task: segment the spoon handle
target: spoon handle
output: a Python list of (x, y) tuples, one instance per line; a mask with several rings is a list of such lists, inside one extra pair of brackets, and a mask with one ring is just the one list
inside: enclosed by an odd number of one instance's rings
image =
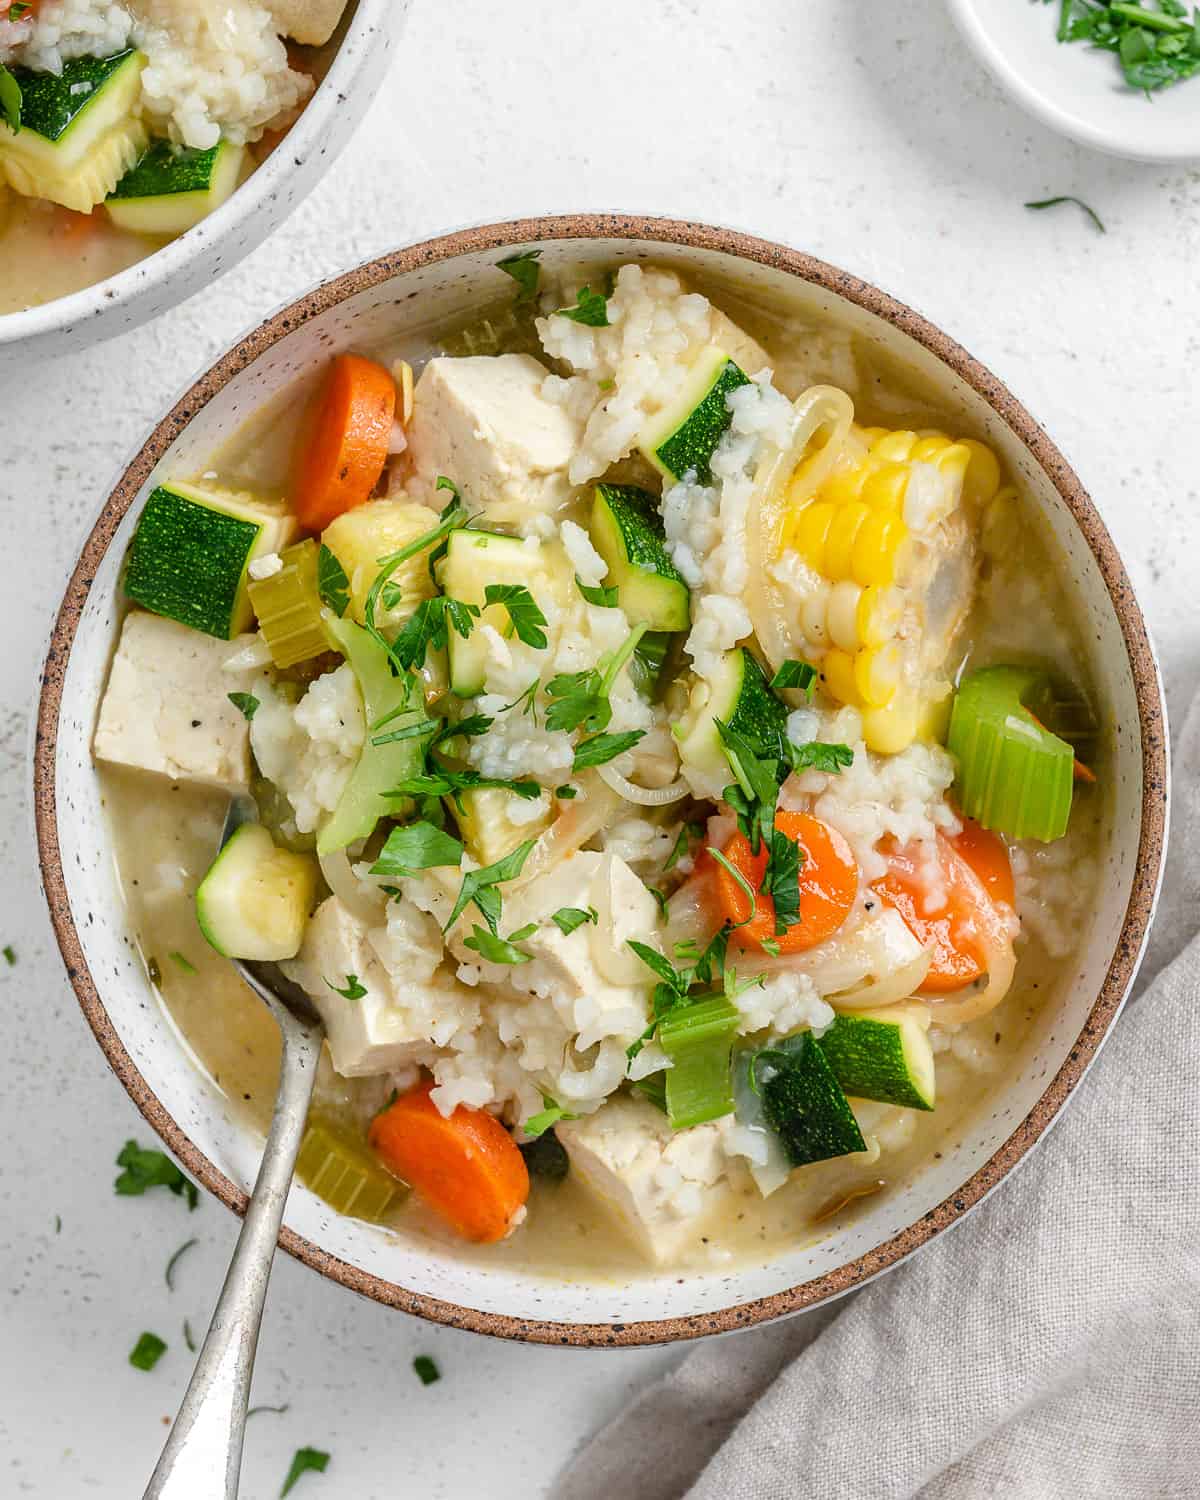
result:
[(283, 1028), (283, 1053), (274, 1115), (257, 1178), (230, 1266), (190, 1383), (143, 1500), (237, 1500), (248, 1397), (263, 1308), (281, 1221), (306, 1123), (321, 1047), (321, 1030), (293, 1023)]

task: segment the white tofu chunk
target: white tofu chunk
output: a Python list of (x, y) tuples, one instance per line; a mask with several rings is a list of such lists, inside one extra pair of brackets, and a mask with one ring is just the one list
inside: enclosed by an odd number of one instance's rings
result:
[(304, 45), (320, 46), (327, 42), (338, 24), (345, 9), (346, 0), (267, 0), (267, 7), (277, 31), (282, 35)]
[(582, 437), (581, 425), (562, 407), (544, 398), (540, 390), (548, 372), (534, 357), (524, 354), (434, 359), (427, 364), (415, 386), (412, 418), (408, 426), (409, 466), (406, 488), (413, 497), (434, 503), (438, 476), (450, 476), (476, 508), (482, 507), (490, 520), (518, 522), (556, 513), (573, 495), (566, 468)]
[(646, 1100), (615, 1095), (596, 1112), (578, 1120), (560, 1122), (556, 1131), (570, 1158), (572, 1174), (617, 1221), (650, 1262), (661, 1265), (674, 1260), (698, 1239), (707, 1225), (733, 1205), (739, 1195), (731, 1182), (722, 1137), (729, 1121), (717, 1121), (672, 1133), (664, 1114)]
[(135, 609), (126, 618), (101, 707), (94, 739), (94, 753), (99, 760), (160, 774), (173, 780), (199, 782), (235, 793), (248, 790), (251, 771), (248, 722), (227, 696), (243, 679), (225, 670), (225, 663), (236, 653), (239, 643), (220, 640), (151, 613)]

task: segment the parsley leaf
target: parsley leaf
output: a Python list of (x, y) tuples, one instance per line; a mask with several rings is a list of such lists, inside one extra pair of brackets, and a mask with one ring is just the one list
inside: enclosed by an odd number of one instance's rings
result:
[(503, 788), (528, 801), (541, 796), (542, 788), (537, 781), (512, 781), (501, 778), (489, 778), (471, 769), (455, 770), (437, 763), (426, 773), (404, 779), (386, 796), (450, 796), (462, 811), (461, 793), (466, 790), (481, 788)]
[(645, 730), (634, 730), (615, 734), (596, 734), (580, 742), (575, 749), (572, 769), (575, 773), (586, 768), (605, 764), (633, 747), (644, 737)]
[(800, 745), (789, 743), (788, 747), (792, 768), (798, 771), (810, 768), (830, 774), (836, 774), (853, 763), (855, 753), (845, 744), (811, 741)]
[(173, 962), (186, 974), (191, 975), (195, 975), (198, 971), (196, 967), (185, 955), (178, 951), (172, 951), (168, 954), (168, 958)]
[(563, 1120), (575, 1120), (579, 1116), (569, 1112), (548, 1095), (542, 1095), (544, 1109), (522, 1122), (521, 1128), (527, 1139), (531, 1140), (536, 1139)]
[(165, 1341), (152, 1332), (142, 1332), (129, 1356), (129, 1364), (142, 1371), (151, 1371), (168, 1348)]
[(460, 737), (472, 738), (481, 736), (489, 730), (494, 722), (493, 717), (480, 713), (467, 715), (456, 721), (448, 721), (437, 737), (436, 743)]
[(325, 1472), (330, 1459), (330, 1454), (310, 1447), (304, 1447), (297, 1450), (280, 1493), (280, 1500), (288, 1494), (302, 1475), (307, 1471)]
[(487, 962), (513, 966), (531, 961), (532, 955), (515, 946), (511, 939), (517, 937), (526, 937), (530, 935), (529, 930), (521, 929), (519, 933), (512, 933), (508, 940), (480, 925), (474, 924), (471, 937), (464, 939), (464, 946), (478, 952)]
[(10, 21), (16, 21), (20, 19), (32, 9), (32, 0), (12, 0), (8, 10), (8, 17)]
[(369, 873), (391, 877), (410, 875), (417, 870), (446, 866), (458, 866), (462, 861), (463, 845), (458, 839), (426, 821), (420, 821), (392, 829)]
[(747, 925), (752, 921), (757, 913), (757, 894), (744, 874), (734, 866), (724, 853), (712, 846), (708, 846), (707, 851), (730, 875), (746, 897), (749, 903), (748, 915), (740, 922), (733, 924), (731, 931)]
[(578, 796), (578, 788), (568, 783), (560, 786), (555, 789), (555, 797), (562, 800), (572, 800)]
[(591, 327), (602, 327), (609, 326), (606, 296), (601, 292), (592, 291), (588, 285), (584, 285), (579, 291), (575, 306), (555, 310), (555, 315), (566, 317), (577, 323)]
[(583, 583), (577, 574), (574, 581), (580, 594), (588, 603), (601, 607), (610, 608), (617, 608), (618, 594), (618, 588), (614, 586), (590, 586)]
[(540, 279), (540, 250), (531, 250), (507, 257), (497, 262), (497, 267), (516, 282), (518, 287), (517, 305), (533, 301), (538, 292)]
[(636, 955), (663, 983), (674, 988), (680, 993), (687, 994), (689, 970), (678, 971), (665, 956), (640, 941), (628, 939), (627, 944)]
[(586, 923), (598, 923), (598, 912), (593, 908), (582, 909), (571, 907), (563, 907), (551, 914), (551, 919), (566, 937)]
[(1189, 19), (1186, 7), (1174, 0), (1161, 0), (1158, 10), (1124, 0), (1106, 0), (1103, 4), (1088, 0), (1059, 0), (1060, 7), (1057, 39), (1061, 42), (1085, 41), (1095, 48), (1115, 53), (1129, 87), (1147, 93), (1182, 81), (1200, 72), (1200, 14)]
[(190, 1211), (198, 1206), (199, 1194), (197, 1188), (165, 1154), (159, 1151), (140, 1148), (131, 1138), (125, 1144), (116, 1159), (116, 1164), (124, 1169), (114, 1182), (114, 1191), (121, 1196), (141, 1196), (149, 1187), (164, 1186), (177, 1196), (186, 1197)]
[(465, 875), (453, 909), (442, 931), (448, 931), (472, 901), (484, 917), (492, 933), (496, 934), (501, 907), (501, 897), (497, 887), (502, 883), (514, 879), (519, 875), (534, 844), (534, 840), (527, 840), (500, 860)]
[(815, 667), (804, 661), (790, 659), (783, 662), (770, 681), (770, 687), (774, 690), (796, 689), (805, 692), (811, 700), (818, 674)]
[(239, 710), (247, 721), (251, 721), (260, 705), (260, 700), (252, 694), (244, 692), (231, 692), (227, 694), (229, 701)]
[[(519, 584), (488, 584), (485, 588), (485, 600), (487, 605), (501, 605), (506, 609), (514, 631), (524, 644), (539, 649), (544, 649), (547, 644), (546, 626), (547, 620), (527, 587)], [(476, 606), (467, 606), (477, 611)]]
[(23, 96), (21, 88), (14, 75), (0, 62), (0, 114), (14, 133), (20, 133), (21, 125)]
[(170, 1291), (174, 1291), (173, 1273), (178, 1262), (187, 1251), (198, 1243), (197, 1239), (193, 1237), (180, 1246), (171, 1256), (167, 1263), (165, 1270), (165, 1278), (167, 1286)]
[(381, 595), (392, 574), (402, 563), (428, 549), (437, 548), (452, 531), (463, 528), (469, 519), (456, 486), (444, 476), (439, 476), (436, 488), (449, 487), (453, 493), (453, 498), (443, 511), (438, 525), (417, 537), (401, 548), (380, 560), (378, 572), (368, 591), (364, 605), (364, 627), (388, 653), (395, 671), (404, 669), (392, 646), (377, 627), (375, 616)]
[(340, 618), (344, 615), (349, 603), (349, 578), (338, 558), (323, 542), (318, 552), (317, 577), (317, 587), (320, 600)]
[(548, 708), (545, 716), (546, 728), (572, 730), (582, 726), (591, 731), (604, 731), (613, 714), (608, 694), (620, 671), (636, 648), (648, 628), (644, 623), (633, 629), (619, 648), (605, 658), (595, 667), (571, 673), (559, 674), (549, 680), (545, 689), (547, 696), (555, 700)]
[(670, 854), (663, 868), (665, 873), (670, 872), (683, 858), (689, 854), (691, 842), (701, 837), (704, 832), (704, 824), (699, 822), (686, 822), (681, 828)]
[[(470, 635), (475, 620), (480, 614), (480, 606), (449, 598), (444, 595), (436, 595), (421, 602), (399, 632), (391, 648), (393, 657), (404, 670), (422, 667), (430, 648), (443, 649), (447, 648), (450, 628), (465, 639)], [(388, 598), (385, 590), (383, 601), (387, 606)]]
[(773, 900), (775, 909), (775, 936), (781, 936), (800, 921), (800, 903), (799, 876), (802, 855), (799, 846), (780, 829), (772, 829), (768, 846), (769, 856), (761, 888), (762, 892)]
[(420, 1355), (413, 1358), (413, 1369), (423, 1385), (427, 1386), (438, 1381), (441, 1377), (439, 1368), (432, 1357), (425, 1355)]
[(1060, 195), (1042, 200), (1025, 202), (1023, 206), (1030, 210), (1042, 210), (1055, 207), (1067, 203), (1076, 204), (1089, 218), (1098, 232), (1106, 233), (1105, 226), (1096, 213), (1088, 204), (1079, 198), (1071, 195)]
[(345, 975), (346, 983), (345, 988), (340, 988), (327, 979), (324, 981), (331, 990), (350, 1001), (356, 1001), (364, 997), (368, 992), (367, 988), (361, 983), (356, 975), (351, 972)]

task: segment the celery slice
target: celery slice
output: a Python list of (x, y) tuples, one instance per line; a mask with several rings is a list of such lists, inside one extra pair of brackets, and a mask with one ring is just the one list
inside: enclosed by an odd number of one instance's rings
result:
[(397, 1199), (408, 1192), (406, 1186), (380, 1166), (368, 1153), (325, 1122), (315, 1118), (308, 1124), (297, 1161), (296, 1174), (311, 1191), (338, 1213), (370, 1222), (379, 1222)]
[(736, 1008), (722, 996), (695, 1001), (668, 1014), (659, 1024), (658, 1039), (673, 1066), (666, 1072), (665, 1095), (668, 1119), (672, 1129), (682, 1129), (721, 1117), (733, 1111), (731, 1049), (739, 1018)]
[(956, 789), (962, 811), (988, 829), (1015, 837), (1051, 842), (1065, 834), (1072, 803), (1074, 752), (1068, 743), (1032, 719), (1030, 707), (1049, 695), (1049, 678), (1036, 670), (1012, 666), (996, 666), (971, 672), (961, 681), (953, 703), (947, 745), (958, 762)]
[(280, 553), (283, 569), (268, 577), (250, 582), (248, 588), (250, 601), (275, 666), (281, 668), (291, 667), (334, 648), (324, 627), (317, 585), (318, 545), (310, 537)]

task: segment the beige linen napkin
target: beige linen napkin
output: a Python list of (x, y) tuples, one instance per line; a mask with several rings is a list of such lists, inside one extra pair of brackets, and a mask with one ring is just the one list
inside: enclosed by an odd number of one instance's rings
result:
[(1200, 936), (1200, 763), (1200, 707), (1194, 707), (1176, 754), (1173, 852), (1145, 973), (1157, 975), (1122, 1018), (1064, 1116), (1032, 1156), (960, 1226), (851, 1298), (778, 1325), (702, 1344), (589, 1443), (559, 1479), (552, 1500), (784, 1500), (887, 1500), (1010, 1497), (1022, 1500), (1159, 1500), (1200, 1497)]

